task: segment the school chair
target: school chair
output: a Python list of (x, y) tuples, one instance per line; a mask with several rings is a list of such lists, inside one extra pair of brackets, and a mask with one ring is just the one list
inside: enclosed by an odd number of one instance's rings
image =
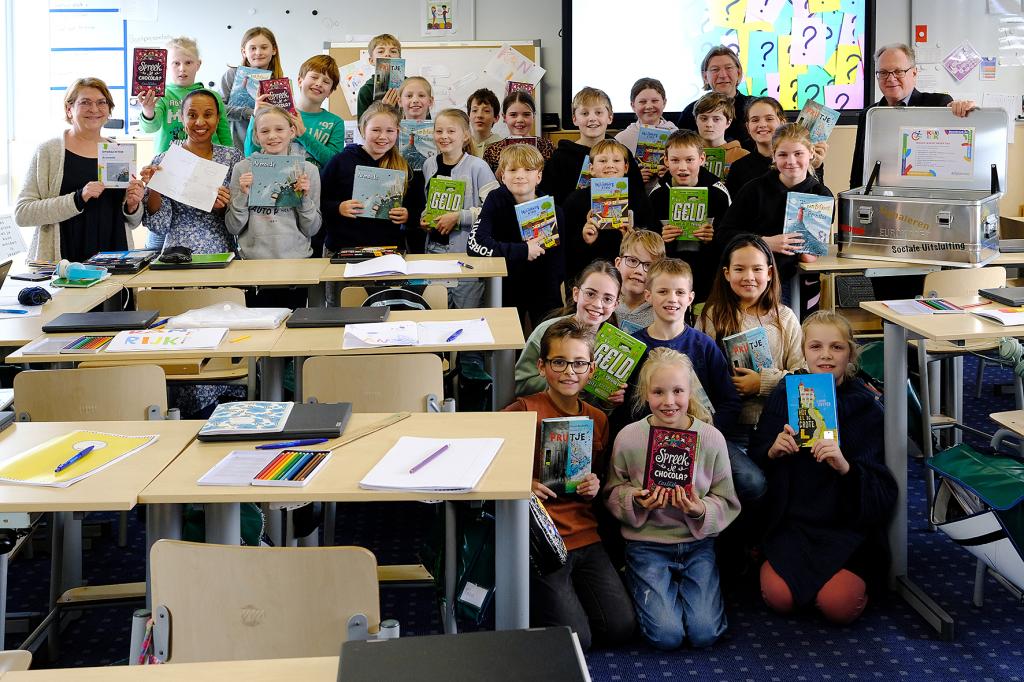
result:
[[(431, 310), (448, 310), (447, 288), (440, 284), (428, 284), (421, 295)], [(366, 287), (358, 286), (348, 286), (341, 290), (339, 302), (341, 307), (360, 307), (369, 295)]]
[(25, 650), (9, 650), (7, 651), (0, 651), (0, 676), (8, 672), (25, 671), (29, 670), (32, 660), (32, 652)]
[(186, 662), (328, 656), (337, 656), (343, 641), (368, 638), (380, 629), (380, 607), (375, 556), (362, 547), (289, 548), (232, 546), (160, 540), (151, 549), (154, 656), (165, 662)]

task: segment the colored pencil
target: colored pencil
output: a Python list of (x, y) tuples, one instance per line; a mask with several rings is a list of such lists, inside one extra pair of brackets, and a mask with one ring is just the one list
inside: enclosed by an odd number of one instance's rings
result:
[(268, 472), (274, 470), (281, 460), (283, 458), (286, 456), (284, 452), (280, 453), (272, 460), (256, 475), (255, 479), (263, 479)]
[(314, 457), (293, 479), (295, 481), (303, 481), (314, 472), (327, 457), (327, 454), (323, 453), (316, 453)]
[(284, 470), (276, 480), (280, 480), (291, 481), (293, 476), (304, 467), (313, 456), (311, 453), (296, 453), (293, 456), (289, 467)]

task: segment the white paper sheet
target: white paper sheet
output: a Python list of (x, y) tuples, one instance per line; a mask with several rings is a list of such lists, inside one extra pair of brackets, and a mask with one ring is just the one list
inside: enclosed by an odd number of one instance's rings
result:
[(190, 206), (206, 211), (212, 210), (219, 189), (228, 173), (228, 166), (204, 159), (189, 152), (179, 145), (172, 145), (165, 154), (160, 163), (160, 170), (155, 173), (149, 183), (149, 187), (163, 195)]
[[(503, 444), (502, 438), (451, 439), (438, 439), (411, 437), (406, 436), (401, 438), (366, 475), (359, 483), (361, 488), (388, 490), (405, 490), (435, 492), (469, 492), (477, 485)], [(421, 462), (429, 455), (447, 443), (448, 449), (411, 475), (408, 471)]]
[(344, 273), (345, 278), (354, 278), (383, 275), (392, 275), (461, 274), (462, 268), (458, 260), (422, 260), (406, 261), (400, 254), (389, 254), (364, 261), (360, 263), (347, 263)]
[(20, 229), (15, 223), (12, 215), (8, 214), (0, 215), (0, 263), (5, 262), (16, 255), (27, 251), (27, 247)]
[(547, 71), (507, 44), (503, 44), (488, 63), (484, 66), (483, 71), (486, 75), (501, 82), (512, 81), (528, 83), (536, 86)]
[[(433, 346), (483, 344), (494, 343), (494, 337), (485, 318), (432, 322), (393, 322), (358, 324), (350, 324), (345, 327), (342, 349), (371, 348), (387, 346)], [(454, 339), (448, 340), (460, 330)]]
[[(486, 319), (480, 318), (470, 320), (435, 322), (422, 322), (417, 325), (418, 339), (418, 345), (473, 344), (480, 344), (493, 343), (494, 339)], [(447, 341), (454, 333), (460, 329), (462, 330), (454, 341)]]
[(342, 349), (359, 348), (371, 348), (387, 346), (408, 346), (417, 345), (418, 338), (417, 325), (413, 322), (386, 322), (382, 323), (350, 324), (345, 326)]
[(281, 450), (236, 450), (230, 452), (197, 481), (198, 485), (241, 486), (249, 486), (256, 475), (280, 454)]

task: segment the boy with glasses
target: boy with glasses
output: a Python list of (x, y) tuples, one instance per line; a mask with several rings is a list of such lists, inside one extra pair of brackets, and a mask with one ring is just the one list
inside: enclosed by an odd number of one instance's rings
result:
[(620, 245), (619, 255), (614, 261), (622, 280), (620, 298), (616, 311), (620, 329), (632, 334), (653, 324), (654, 315), (650, 304), (645, 297), (647, 274), (653, 263), (665, 257), (665, 243), (662, 237), (656, 233), (648, 230), (636, 230), (625, 234)]

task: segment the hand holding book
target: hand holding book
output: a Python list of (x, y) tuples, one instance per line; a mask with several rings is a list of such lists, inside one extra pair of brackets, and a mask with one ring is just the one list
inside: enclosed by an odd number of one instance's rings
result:
[(822, 463), (826, 463), (841, 475), (847, 474), (850, 469), (849, 463), (845, 458), (836, 440), (819, 440), (811, 447), (811, 453), (817, 462)]

